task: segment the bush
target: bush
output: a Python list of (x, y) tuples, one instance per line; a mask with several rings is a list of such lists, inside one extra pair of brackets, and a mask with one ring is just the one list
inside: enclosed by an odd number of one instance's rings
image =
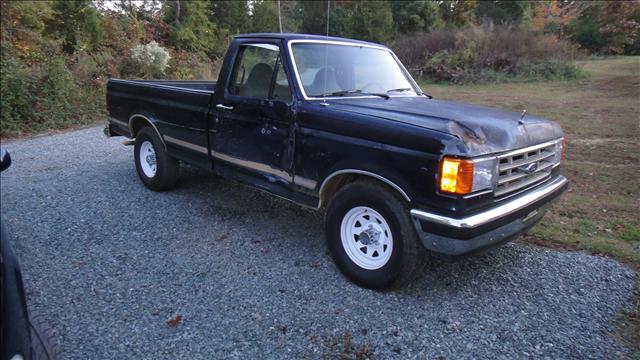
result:
[(2, 99), (0, 107), (0, 115), (2, 119), (0, 130), (0, 136), (11, 136), (18, 135), (24, 132), (36, 132), (53, 129), (92, 123), (101, 118), (103, 113), (104, 87), (89, 83), (84, 84), (78, 81), (62, 56), (53, 57), (45, 66), (30, 66), (15, 58), (3, 59), (0, 77), (0, 95)]
[(159, 45), (155, 41), (151, 41), (148, 45), (137, 45), (131, 49), (131, 59), (133, 60), (134, 64), (138, 66), (138, 73), (145, 78), (155, 78), (164, 76), (165, 71), (168, 67), (170, 58), (169, 52)]
[(167, 72), (167, 79), (184, 80), (217, 80), (218, 75), (222, 60), (214, 61), (204, 56), (192, 53), (181, 51), (176, 51), (171, 58)]
[(428, 33), (422, 33), (407, 37), (395, 43), (396, 52), (410, 70), (418, 76), (438, 82), (446, 81), (459, 84), (463, 83), (489, 81), (503, 81), (511, 78), (531, 80), (576, 78), (580, 76), (580, 72), (573, 62), (578, 54), (576, 46), (558, 39), (552, 35), (547, 35), (509, 26), (495, 27), (481, 26), (455, 30), (441, 30)]

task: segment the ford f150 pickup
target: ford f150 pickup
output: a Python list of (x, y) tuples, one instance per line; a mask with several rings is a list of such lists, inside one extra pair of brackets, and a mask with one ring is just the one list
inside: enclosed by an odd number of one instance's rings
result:
[(568, 186), (567, 179), (560, 174), (559, 166), (564, 154), (563, 130), (554, 122), (525, 114), (435, 99), (423, 92), (389, 47), (376, 44), (340, 38), (294, 34), (248, 34), (235, 37), (226, 54), (218, 81), (151, 81), (110, 79), (107, 88), (108, 123), (104, 134), (131, 138), (124, 143), (134, 144), (134, 160), (140, 180), (153, 191), (168, 190), (176, 185), (180, 160), (308, 207), (325, 210), (325, 237), (334, 261), (345, 275), (360, 286), (379, 289), (404, 285), (423, 270), (430, 253), (453, 257), (487, 249), (513, 239), (530, 229)]

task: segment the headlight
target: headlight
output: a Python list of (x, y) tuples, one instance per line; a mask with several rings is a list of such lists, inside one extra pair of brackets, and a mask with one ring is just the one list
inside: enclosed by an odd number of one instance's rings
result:
[(477, 159), (462, 159), (450, 157), (444, 157), (441, 163), (439, 185), (440, 192), (463, 195), (486, 189), (492, 189), (495, 183), (498, 161), (496, 157), (488, 157)]
[(565, 159), (566, 145), (565, 139), (563, 138), (562, 138), (555, 142), (554, 150), (555, 156), (554, 155), (553, 160), (554, 166), (555, 166)]

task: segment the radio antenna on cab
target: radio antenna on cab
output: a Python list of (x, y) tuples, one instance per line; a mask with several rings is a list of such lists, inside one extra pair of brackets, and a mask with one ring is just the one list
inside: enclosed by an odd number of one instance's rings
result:
[[(328, 74), (328, 48), (329, 46), (328, 43), (325, 46), (325, 61), (323, 71), (324, 71), (323, 92), (323, 101), (319, 104), (322, 106), (327, 106), (329, 105), (326, 101)], [(329, 34), (330, 12), (330, 0), (327, 0), (327, 14), (326, 35), (327, 41), (329, 40)]]

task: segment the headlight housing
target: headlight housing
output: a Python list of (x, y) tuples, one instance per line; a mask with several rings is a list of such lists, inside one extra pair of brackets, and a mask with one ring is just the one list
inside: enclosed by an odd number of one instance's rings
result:
[(555, 142), (555, 147), (554, 152), (555, 150), (554, 164), (559, 164), (560, 162), (565, 160), (566, 147), (566, 143), (564, 138), (562, 138)]
[(439, 192), (460, 195), (464, 195), (483, 190), (494, 188), (497, 175), (498, 160), (496, 156), (473, 159), (464, 159), (446, 156), (441, 161), (439, 181)]

